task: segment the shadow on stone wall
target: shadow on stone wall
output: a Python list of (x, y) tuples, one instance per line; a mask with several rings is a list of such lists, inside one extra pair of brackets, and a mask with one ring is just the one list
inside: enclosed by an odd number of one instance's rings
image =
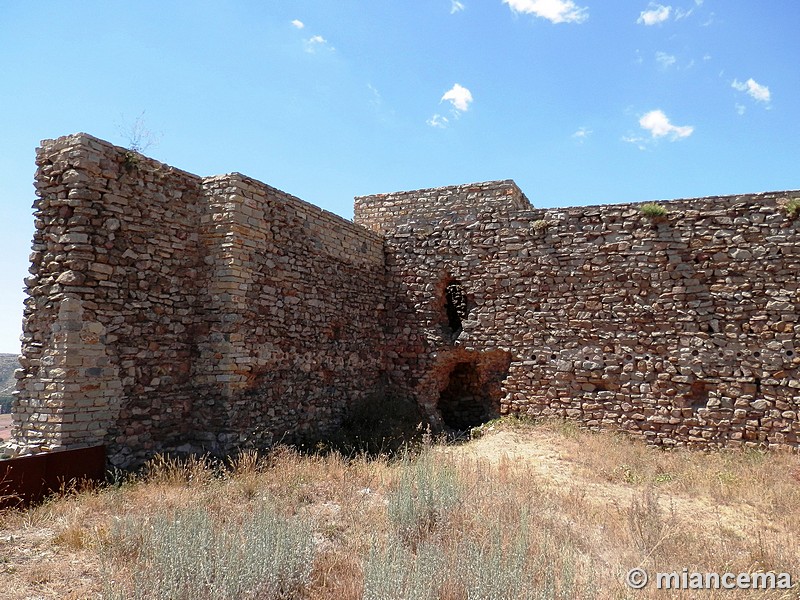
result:
[(457, 348), (441, 357), (439, 363), (434, 369), (438, 382), (437, 387), (439, 391), (437, 406), (443, 427), (448, 430), (465, 431), (499, 417), (501, 413), (502, 384), (508, 375), (511, 362), (511, 354), (502, 350), (497, 350), (482, 352), (470, 351)]

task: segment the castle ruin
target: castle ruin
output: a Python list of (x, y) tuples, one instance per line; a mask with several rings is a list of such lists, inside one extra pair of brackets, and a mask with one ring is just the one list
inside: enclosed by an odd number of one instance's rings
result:
[(800, 228), (791, 208), (798, 191), (669, 201), (664, 215), (648, 215), (637, 204), (535, 209), (512, 180), (357, 197), (353, 223), (241, 174), (200, 178), (82, 133), (43, 142), (37, 153), (35, 225), (23, 326), (23, 347), (13, 414), (12, 446), (19, 454), (106, 444), (111, 465), (129, 467), (157, 452), (202, 450), (222, 453), (244, 446), (264, 447), (281, 440), (322, 438), (337, 428), (356, 404), (396, 397), (412, 399), (432, 426), (463, 430), (504, 414), (567, 417), (591, 428), (624, 430), (655, 446), (713, 448), (730, 446), (793, 447), (800, 445), (800, 349), (794, 345), (800, 330)]

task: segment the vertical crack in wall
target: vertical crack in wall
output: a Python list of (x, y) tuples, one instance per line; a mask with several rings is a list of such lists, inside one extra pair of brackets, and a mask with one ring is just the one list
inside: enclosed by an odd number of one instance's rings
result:
[(463, 320), (467, 319), (468, 313), (467, 296), (460, 282), (456, 281), (450, 281), (445, 288), (445, 312), (447, 320), (448, 333), (454, 342), (463, 331)]

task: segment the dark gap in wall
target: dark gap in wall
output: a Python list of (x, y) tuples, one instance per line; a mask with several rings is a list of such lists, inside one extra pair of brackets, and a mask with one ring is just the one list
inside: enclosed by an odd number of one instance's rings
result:
[(477, 364), (473, 362), (461, 362), (456, 364), (450, 373), (447, 387), (440, 394), (438, 406), (445, 424), (449, 428), (461, 431), (469, 430), (499, 416), (498, 408), (494, 404), (481, 382)]
[(691, 384), (690, 392), (686, 398), (688, 406), (695, 411), (701, 408), (705, 408), (707, 406), (709, 395), (709, 387), (704, 381), (696, 381)]
[(757, 377), (754, 380), (754, 381), (756, 388), (756, 396), (760, 395), (761, 391), (761, 379)]
[(602, 379), (593, 379), (595, 378), (589, 380), (589, 383), (594, 386), (594, 392), (600, 392), (609, 391), (608, 382)]
[(463, 327), (462, 320), (468, 316), (467, 298), (463, 288), (458, 281), (453, 281), (446, 286), (445, 291), (445, 307), (448, 325), (454, 340), (461, 334)]

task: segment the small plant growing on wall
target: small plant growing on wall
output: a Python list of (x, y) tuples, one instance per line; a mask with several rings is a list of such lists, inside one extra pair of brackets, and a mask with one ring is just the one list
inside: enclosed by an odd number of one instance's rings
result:
[(800, 198), (796, 197), (790, 199), (785, 206), (785, 210), (788, 217), (792, 219), (796, 218), (800, 212)]
[(543, 232), (550, 226), (550, 222), (545, 219), (540, 219), (532, 222), (532, 228), (534, 232), (539, 233)]
[(643, 215), (649, 218), (655, 219), (667, 216), (667, 211), (665, 207), (660, 204), (652, 202), (641, 204), (640, 210)]
[(141, 154), (153, 146), (157, 146), (161, 138), (161, 134), (153, 131), (146, 126), (145, 119), (145, 111), (143, 111), (131, 122), (126, 122), (123, 115), (122, 122), (117, 124), (119, 135), (126, 140), (126, 147), (132, 152)]
[(128, 173), (138, 166), (139, 162), (139, 154), (133, 150), (129, 150), (124, 153), (123, 162), (123, 166)]
[(155, 133), (146, 126), (144, 118), (145, 113), (143, 110), (138, 117), (131, 123), (118, 124), (119, 133), (126, 141), (127, 150), (124, 155), (123, 160), (123, 168), (129, 173), (139, 165), (141, 155), (149, 148), (158, 144), (161, 135)]

